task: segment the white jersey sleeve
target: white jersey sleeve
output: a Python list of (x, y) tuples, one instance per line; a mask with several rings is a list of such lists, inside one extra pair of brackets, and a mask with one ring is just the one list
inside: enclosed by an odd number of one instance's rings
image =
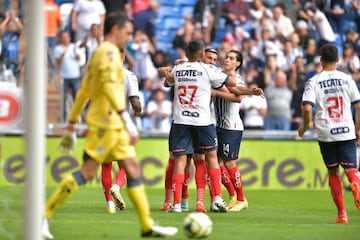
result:
[(340, 71), (334, 70), (336, 71), (324, 71), (314, 76), (307, 83), (303, 95), (302, 102), (303, 104), (310, 103), (315, 107), (315, 124), (317, 131), (319, 141), (331, 142), (334, 141), (342, 141), (355, 139), (355, 128), (351, 108), (351, 104), (360, 101), (360, 95), (355, 83), (351, 77)]
[(125, 80), (124, 84), (126, 88), (126, 95), (128, 98), (135, 97), (139, 98), (139, 89), (138, 80), (135, 74), (132, 72), (126, 69), (125, 70)]

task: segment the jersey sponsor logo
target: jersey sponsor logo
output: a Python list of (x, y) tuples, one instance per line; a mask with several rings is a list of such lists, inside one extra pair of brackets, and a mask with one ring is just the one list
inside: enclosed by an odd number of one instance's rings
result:
[(198, 70), (194, 70), (190, 69), (191, 70), (179, 70), (175, 71), (175, 76), (178, 77), (195, 77), (199, 75), (202, 75), (202, 73), (197, 71)]
[(19, 99), (15, 96), (11, 94), (5, 93), (0, 93), (0, 124), (5, 123), (10, 123), (17, 119), (20, 113), (20, 103)]
[(182, 116), (189, 117), (193, 117), (198, 118), (199, 117), (199, 113), (197, 112), (186, 111), (182, 111)]
[(334, 128), (330, 129), (330, 133), (333, 135), (346, 133), (350, 133), (348, 132), (350, 131), (348, 127), (337, 127), (339, 128)]
[(328, 80), (319, 81), (318, 84), (319, 84), (321, 89), (330, 87), (334, 87), (341, 86), (347, 83), (345, 82), (341, 79), (326, 79)]

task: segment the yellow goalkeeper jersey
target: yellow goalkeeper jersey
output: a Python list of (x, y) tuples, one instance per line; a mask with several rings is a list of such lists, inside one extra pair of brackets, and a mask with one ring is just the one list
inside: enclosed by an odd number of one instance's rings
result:
[(108, 129), (118, 129), (123, 128), (124, 125), (122, 120), (118, 113), (121, 110), (125, 109), (124, 73), (122, 57), (118, 47), (109, 42), (104, 41), (99, 46), (92, 56), (89, 62), (79, 90), (69, 116), (69, 121), (73, 122), (77, 122), (82, 111), (86, 104), (90, 99), (90, 103), (86, 119), (86, 123), (91, 126)]

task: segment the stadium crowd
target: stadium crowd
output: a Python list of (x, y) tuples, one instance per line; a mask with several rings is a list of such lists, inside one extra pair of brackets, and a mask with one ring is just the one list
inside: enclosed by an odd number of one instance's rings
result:
[[(266, 101), (248, 101), (245, 96), (241, 109), (246, 129), (285, 130), (296, 130), (301, 122), (301, 98), (306, 80), (321, 70), (319, 55), (320, 46), (330, 42), (336, 44), (339, 50), (340, 59), (337, 68), (351, 75), (360, 89), (360, 63), (359, 59), (360, 43), (358, 31), (360, 23), (360, 1), (356, 0), (219, 0), (176, 1), (154, 0), (143, 1), (87, 0), (45, 0), (44, 5), (48, 51), (48, 84), (57, 84), (61, 93), (63, 110), (61, 120), (66, 119), (67, 112), (79, 87), (84, 68), (92, 53), (102, 40), (103, 22), (106, 14), (117, 11), (124, 11), (134, 20), (135, 30), (133, 40), (127, 45), (126, 58), (127, 67), (135, 73), (139, 81), (141, 99), (144, 109), (139, 126), (143, 130), (152, 130), (168, 132), (171, 120), (169, 109), (171, 105), (169, 90), (163, 87), (164, 79), (158, 77), (156, 68), (172, 64), (176, 59), (184, 58), (184, 48), (190, 40), (201, 39), (216, 51), (218, 56), (217, 66), (221, 67), (226, 53), (230, 50), (240, 50), (245, 58), (240, 72), (249, 86), (258, 86), (264, 89)], [(1, 55), (1, 81), (10, 75), (16, 77), (20, 86), (25, 58), (22, 49), (22, 24), (26, 18), (22, 12), (22, 0), (14, 0), (1, 4), (0, 13)], [(166, 21), (165, 9), (182, 9), (182, 20), (178, 19), (176, 26), (169, 25)], [(164, 48), (162, 36), (165, 33), (170, 39)]]

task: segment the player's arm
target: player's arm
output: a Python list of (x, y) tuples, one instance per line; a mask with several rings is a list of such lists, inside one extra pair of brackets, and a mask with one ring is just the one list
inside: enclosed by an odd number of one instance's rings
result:
[(313, 108), (311, 103), (303, 103), (302, 108), (303, 122), (302, 126), (299, 127), (298, 132), (299, 136), (302, 137), (303, 137), (305, 132), (308, 128), (309, 127), (312, 120), (312, 108)]
[(82, 112), (89, 100), (90, 96), (89, 76), (87, 72), (82, 79), (80, 88), (76, 95), (75, 100), (70, 112), (68, 119), (69, 123), (73, 123), (73, 124), (77, 123)]
[(161, 77), (165, 77), (166, 81), (165, 84), (167, 84), (167, 86), (171, 86), (172, 83), (174, 83), (174, 76), (173, 78), (171, 71), (172, 73), (172, 67), (170, 66), (163, 66), (165, 67), (160, 67), (156, 70), (158, 70), (158, 75)]
[(237, 95), (255, 95), (259, 96), (264, 97), (264, 93), (262, 89), (260, 88), (250, 88), (243, 86), (237, 86), (235, 87), (229, 87), (229, 90), (233, 93)]
[(212, 96), (216, 97), (220, 97), (228, 101), (232, 102), (236, 102), (240, 103), (242, 99), (242, 97), (241, 95), (237, 95), (233, 93), (230, 92), (227, 87), (223, 87), (216, 89), (212, 89), (211, 92)]
[(141, 116), (142, 112), (142, 106), (139, 98), (137, 97), (131, 97), (133, 98), (129, 98), (130, 103), (134, 112), (134, 116)]
[(360, 102), (358, 102), (353, 105), (355, 109), (356, 113), (355, 114), (355, 124), (356, 138), (356, 142), (359, 146), (360, 144)]

